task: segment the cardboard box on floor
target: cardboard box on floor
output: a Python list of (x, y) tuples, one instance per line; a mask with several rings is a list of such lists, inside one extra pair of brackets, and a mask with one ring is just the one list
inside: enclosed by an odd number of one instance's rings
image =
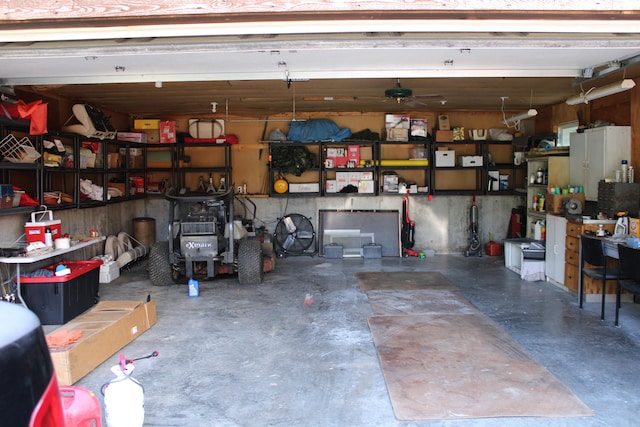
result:
[(134, 301), (101, 301), (94, 308), (50, 333), (54, 334), (61, 330), (71, 331), (82, 330), (82, 336), (78, 341), (62, 349), (50, 349), (50, 351), (59, 385), (72, 385), (91, 371), (155, 324), (157, 320), (154, 300), (148, 302)]

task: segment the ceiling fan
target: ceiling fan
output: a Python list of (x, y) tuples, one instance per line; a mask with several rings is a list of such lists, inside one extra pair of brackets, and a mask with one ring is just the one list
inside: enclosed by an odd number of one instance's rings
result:
[(385, 102), (389, 100), (395, 100), (397, 104), (404, 103), (411, 107), (425, 106), (426, 104), (417, 99), (428, 99), (440, 101), (442, 103), (446, 103), (445, 98), (441, 95), (437, 94), (419, 95), (413, 95), (412, 89), (403, 87), (401, 85), (399, 77), (396, 81), (396, 86), (392, 88), (385, 90)]

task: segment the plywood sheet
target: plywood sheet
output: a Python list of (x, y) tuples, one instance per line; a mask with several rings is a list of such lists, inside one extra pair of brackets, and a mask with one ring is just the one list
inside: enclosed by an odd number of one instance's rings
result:
[(521, 346), (494, 322), (472, 305), (452, 282), (438, 272), (382, 272), (370, 273), (356, 273), (360, 286), (367, 294), (374, 316), (369, 318), (369, 324), (396, 418), (403, 420), (480, 418), (495, 417), (573, 417), (592, 416), (593, 412), (550, 372), (530, 357)]
[(395, 414), (399, 420), (443, 419), (502, 417), (571, 417), (590, 416), (594, 413), (547, 370), (536, 362), (505, 332), (481, 313), (471, 314), (448, 314), (393, 316), (374, 316), (369, 318), (369, 325), (372, 333)]

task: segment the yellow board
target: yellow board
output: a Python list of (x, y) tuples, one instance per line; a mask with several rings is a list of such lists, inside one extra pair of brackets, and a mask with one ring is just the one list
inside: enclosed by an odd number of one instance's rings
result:
[[(414, 159), (410, 160), (388, 160), (370, 161), (373, 165), (380, 166), (395, 166), (399, 167), (414, 166), (428, 166), (428, 159)], [(365, 165), (365, 161), (361, 160), (359, 165), (364, 166)]]

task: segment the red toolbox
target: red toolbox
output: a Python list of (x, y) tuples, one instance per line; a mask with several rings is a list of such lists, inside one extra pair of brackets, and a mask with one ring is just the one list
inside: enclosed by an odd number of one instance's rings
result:
[(39, 318), (41, 323), (45, 325), (61, 325), (71, 320), (97, 303), (99, 298), (99, 269), (102, 264), (102, 260), (91, 260), (87, 261), (63, 261), (43, 268), (55, 274), (56, 267), (61, 264), (69, 268), (72, 273), (62, 276), (44, 277), (46, 276), (32, 277), (21, 276), (20, 280), (21, 284), (21, 295), (27, 305)]

